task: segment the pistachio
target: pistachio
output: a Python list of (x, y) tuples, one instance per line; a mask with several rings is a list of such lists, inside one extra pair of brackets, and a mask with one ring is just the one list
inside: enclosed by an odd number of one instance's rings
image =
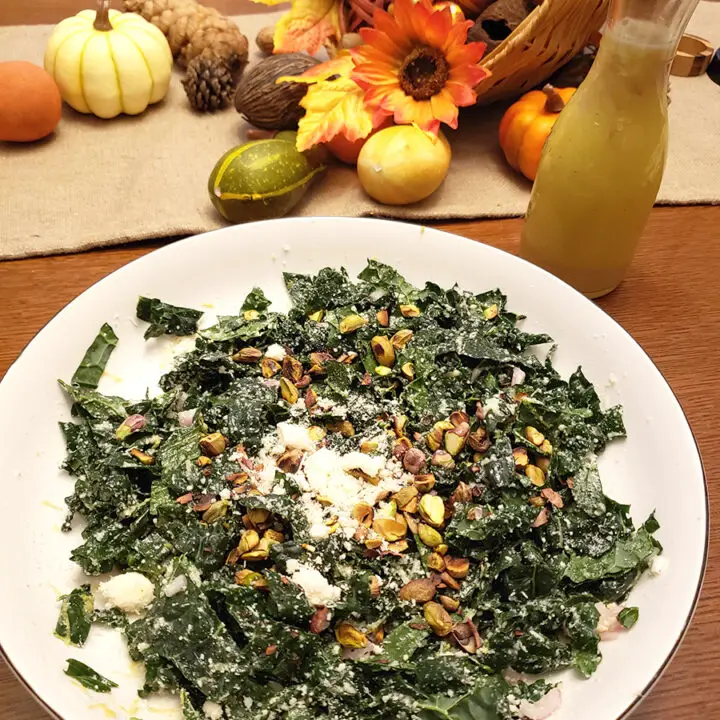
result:
[(299, 360), (287, 354), (282, 361), (282, 375), (294, 384), (300, 383), (304, 373), (302, 364)]
[(387, 308), (384, 308), (376, 312), (376, 319), (378, 323), (381, 327), (389, 327), (389, 313)]
[(138, 460), (141, 464), (146, 465), (150, 465), (154, 464), (155, 460), (153, 456), (149, 454), (144, 452), (137, 448), (132, 448), (129, 452), (131, 456)]
[(306, 409), (311, 410), (317, 403), (317, 395), (313, 388), (308, 388), (305, 394), (304, 402)]
[(268, 558), (269, 554), (269, 550), (272, 545), (275, 544), (270, 538), (263, 537), (255, 548), (249, 552), (242, 554), (241, 557), (244, 560), (264, 560)]
[(404, 415), (399, 415), (392, 418), (393, 424), (393, 428), (395, 432), (398, 437), (402, 437), (404, 435), (404, 431), (408, 421), (408, 417)]
[(481, 640), (476, 627), (471, 620), (466, 620), (465, 622), (457, 625), (453, 628), (452, 633), (454, 639), (462, 649), (471, 654), (476, 654), (481, 646)]
[(374, 550), (380, 547), (383, 543), (383, 539), (380, 537), (374, 537), (370, 538), (367, 538), (364, 542), (365, 547), (369, 550)]
[(416, 499), (419, 493), (418, 489), (414, 486), (407, 486), (398, 491), (394, 496), (398, 509), (404, 510), (409, 503), (413, 500)]
[(436, 495), (424, 494), (419, 502), (419, 514), (427, 523), (435, 527), (439, 527), (443, 524), (445, 515), (445, 507), (443, 499)]
[(261, 369), (261, 373), (264, 378), (271, 378), (279, 372), (281, 371), (281, 365), (275, 360), (271, 358), (263, 358), (260, 364)]
[(514, 448), (512, 452), (516, 468), (521, 470), (526, 467), (529, 463), (529, 459), (528, 454), (526, 449), (521, 447), (517, 447), (519, 448)]
[(202, 437), (199, 442), (200, 448), (204, 455), (213, 457), (222, 453), (226, 448), (226, 439), (220, 432), (215, 432)]
[(403, 457), (406, 453), (413, 446), (409, 438), (403, 436), (399, 438), (394, 444), (392, 448), (392, 453), (393, 457), (399, 459)]
[(340, 518), (336, 515), (332, 515), (332, 516), (324, 520), (324, 524), (327, 526), (331, 527), (337, 524)]
[(414, 334), (412, 330), (408, 329), (399, 329), (393, 336), (390, 341), (395, 349), (399, 350), (405, 347), (412, 338)]
[(310, 354), (310, 366), (309, 373), (314, 376), (322, 376), (327, 372), (325, 367), (327, 362), (333, 359), (329, 353), (323, 352), (314, 352)]
[(473, 451), (482, 453), (487, 452), (491, 444), (491, 442), (487, 435), (486, 428), (480, 427), (475, 430), (468, 435), (467, 442), (469, 446)]
[(408, 549), (409, 545), (406, 539), (401, 539), (401, 540), (389, 543), (388, 544), (387, 548), (390, 553), (395, 555), (399, 555)]
[(418, 448), (409, 448), (402, 457), (403, 466), (409, 473), (416, 474), (421, 472), (425, 466), (426, 462), (426, 457), (422, 450)]
[(434, 466), (442, 467), (450, 469), (454, 467), (455, 465), (452, 455), (446, 451), (440, 450), (436, 450), (433, 455), (431, 459), (431, 464)]
[(260, 508), (250, 508), (247, 512), (248, 516), (253, 524), (257, 525), (261, 525), (265, 523), (269, 520), (270, 516), (270, 512), (268, 510)]
[(259, 319), (260, 314), (257, 310), (251, 309), (243, 312), (243, 316), (246, 321), (251, 321)]
[(260, 540), (258, 533), (254, 530), (247, 530), (242, 533), (238, 546), (238, 552), (242, 555), (254, 549), (259, 544)]
[(399, 590), (399, 598), (402, 600), (426, 603), (434, 598), (436, 591), (436, 584), (432, 578), (423, 578), (409, 581)]
[(181, 496), (176, 499), (176, 503), (183, 505), (187, 504), (191, 502), (193, 498), (193, 496), (192, 492), (188, 492)]
[(547, 457), (538, 457), (535, 463), (542, 471), (546, 473), (549, 471), (551, 463), (551, 459)]
[(445, 570), (445, 561), (442, 555), (435, 552), (431, 552), (427, 557), (426, 561), (428, 568), (429, 568), (437, 572), (441, 572)]
[(345, 437), (353, 437), (355, 434), (355, 430), (352, 424), (349, 421), (345, 420), (343, 421), (339, 421), (328, 423), (328, 429), (332, 432), (339, 433)]
[(435, 477), (431, 472), (426, 474), (417, 474), (413, 479), (414, 486), (422, 493), (426, 493), (432, 490), (435, 484)]
[(452, 629), (453, 625), (452, 618), (441, 604), (434, 602), (427, 602), (424, 606), (423, 612), (425, 619), (435, 634), (441, 637), (447, 636)]
[(552, 444), (546, 439), (539, 445), (539, 450), (546, 455), (552, 454), (553, 449)]
[(201, 517), (202, 522), (209, 524), (218, 520), (225, 516), (227, 512), (229, 504), (227, 500), (220, 500), (212, 503), (210, 507), (205, 511)]
[(434, 551), (443, 556), (447, 553), (449, 548), (447, 544), (441, 543), (442, 544), (436, 546)]
[[(418, 527), (418, 523), (416, 519), (410, 514), (406, 511), (404, 511), (403, 515), (408, 528), (411, 533), (416, 534)], [(417, 511), (417, 507), (414, 508), (413, 513)]]
[(358, 353), (353, 351), (349, 351), (344, 353), (338, 357), (337, 362), (348, 365), (352, 363), (358, 357)]
[(378, 449), (378, 442), (373, 440), (362, 440), (359, 447), (361, 453), (370, 454), (374, 452)]
[(236, 353), (231, 356), (233, 361), (245, 364), (253, 364), (259, 362), (263, 357), (262, 351), (253, 347), (246, 347), (241, 349)]
[(542, 487), (545, 483), (545, 474), (540, 468), (535, 465), (530, 464), (525, 467), (525, 474), (530, 480), (532, 484), (538, 487)]
[(374, 512), (372, 507), (368, 503), (362, 502), (354, 506), (351, 514), (352, 518), (362, 525), (370, 527), (372, 523)]
[(429, 449), (433, 452), (439, 450), (442, 445), (444, 436), (444, 431), (439, 428), (435, 427), (427, 433), (425, 437), (426, 443)]
[(416, 305), (412, 304), (402, 304), (398, 307), (403, 317), (410, 318), (418, 317), (421, 313), (420, 309)]
[(529, 504), (534, 507), (543, 507), (545, 504), (545, 498), (538, 496), (534, 496), (529, 498)]
[(545, 436), (535, 428), (531, 426), (527, 426), (525, 429), (525, 436), (528, 441), (537, 446), (541, 446), (545, 439)]
[(445, 450), (452, 456), (456, 456), (464, 448), (469, 432), (469, 424), (464, 422), (445, 433), (444, 442)]
[(372, 528), (387, 541), (392, 542), (402, 539), (407, 534), (407, 526), (404, 522), (400, 522), (394, 518), (384, 517), (374, 519), (372, 524)]
[(550, 514), (547, 507), (543, 507), (537, 516), (532, 524), (532, 527), (535, 528), (542, 526), (548, 523)]
[(381, 377), (386, 377), (392, 374), (392, 369), (388, 367), (382, 365), (378, 365), (375, 369), (375, 374)]
[(303, 456), (303, 452), (296, 448), (290, 448), (283, 453), (277, 460), (277, 467), (284, 473), (292, 474), (297, 472), (301, 464)]
[(280, 382), (280, 390), (282, 398), (291, 405), (293, 405), (299, 400), (299, 392), (296, 386), (291, 381), (284, 377), (281, 377)]
[(319, 310), (308, 314), (308, 320), (315, 322), (320, 322), (323, 320), (325, 311), (321, 309)]
[(268, 529), (263, 533), (263, 538), (269, 540), (272, 544), (279, 543), (283, 543), (285, 540), (285, 535), (281, 532), (272, 529)]
[(332, 506), (333, 502), (332, 498), (325, 496), (321, 495), (317, 495), (315, 499), (320, 504), (326, 507)]
[(463, 424), (469, 424), (470, 420), (469, 416), (463, 411), (453, 411), (449, 417), (449, 421), (455, 428)]
[(367, 320), (361, 316), (356, 314), (352, 314), (343, 318), (339, 323), (339, 331), (343, 334), (350, 334), (367, 324)]
[(562, 498), (559, 493), (552, 489), (548, 487), (549, 488), (543, 488), (541, 492), (541, 496), (551, 503), (555, 507), (559, 509), (564, 508), (564, 502)]
[(196, 463), (199, 467), (206, 467), (212, 464), (212, 459), (206, 456), (202, 455), (197, 458)]
[(319, 426), (310, 426), (308, 429), (308, 434), (313, 442), (318, 442), (322, 440), (326, 435), (325, 429)]
[(215, 500), (215, 496), (210, 494), (204, 494), (194, 499), (193, 506), (193, 510), (196, 512), (201, 513), (207, 510), (212, 504)]
[(336, 626), (335, 631), (335, 635), (338, 643), (344, 647), (359, 649), (367, 646), (368, 640), (364, 634), (349, 623), (343, 622)]
[(450, 612), (454, 612), (458, 610), (460, 604), (458, 600), (445, 595), (440, 595), (438, 598), (439, 601), (446, 610)]
[(264, 581), (263, 576), (258, 572), (247, 569), (239, 570), (235, 575), (235, 583), (239, 585), (248, 586), (254, 586), (259, 581)]
[(460, 584), (447, 572), (443, 572), (440, 576), (441, 581), (448, 587), (454, 590), (460, 590)]
[(461, 558), (457, 558), (445, 557), (446, 572), (452, 577), (456, 579), (461, 579), (467, 577), (470, 565), (469, 560)]
[(123, 440), (132, 433), (144, 428), (146, 424), (146, 420), (144, 416), (140, 414), (133, 414), (125, 419), (117, 428), (115, 432), (116, 439)]
[(435, 548), (443, 542), (443, 539), (440, 533), (434, 528), (426, 524), (422, 523), (418, 525), (418, 534), (424, 545), (431, 548)]
[(373, 337), (370, 342), (372, 352), (378, 363), (382, 366), (391, 367), (395, 361), (395, 350), (389, 338), (385, 336), (378, 335)]
[(314, 634), (319, 634), (325, 631), (330, 626), (329, 611), (325, 606), (317, 609), (311, 618), (310, 623), (310, 631)]
[(413, 380), (415, 376), (415, 371), (413, 362), (405, 362), (401, 367), (401, 372), (404, 377), (409, 380)]
[(370, 593), (371, 597), (378, 597), (381, 592), (381, 580), (378, 576), (374, 575), (370, 579)]
[(497, 304), (494, 304), (484, 309), (483, 311), (484, 319), (491, 320), (497, 317), (499, 310)]
[(356, 529), (353, 535), (353, 539), (357, 542), (363, 542), (367, 538), (368, 534), (368, 528), (360, 524)]
[(368, 386), (372, 384), (372, 377), (369, 372), (366, 371), (363, 375), (360, 381), (361, 386)]
[(462, 503), (468, 503), (472, 501), (473, 497), (471, 487), (464, 482), (460, 482), (451, 496), (453, 504), (457, 502)]

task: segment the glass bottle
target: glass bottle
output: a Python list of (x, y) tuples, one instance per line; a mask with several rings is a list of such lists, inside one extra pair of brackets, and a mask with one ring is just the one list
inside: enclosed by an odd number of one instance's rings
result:
[(544, 148), (526, 217), (521, 240), (521, 256), (555, 274), (592, 299), (614, 290), (625, 276), (654, 203), (663, 175), (667, 150), (667, 115), (669, 70), (678, 42), (699, 0), (612, 0), (609, 17), (595, 62), (588, 75), (558, 119)]

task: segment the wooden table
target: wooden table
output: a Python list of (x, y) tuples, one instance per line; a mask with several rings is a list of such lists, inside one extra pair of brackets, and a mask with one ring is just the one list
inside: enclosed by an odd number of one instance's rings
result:
[[(627, 281), (611, 295), (598, 304), (627, 329), (652, 357), (680, 400), (699, 443), (706, 470), (713, 516), (708, 570), (698, 610), (684, 642), (668, 670), (633, 717), (639, 720), (688, 720), (720, 718), (720, 521), (717, 508), (720, 501), (720, 364), (717, 360), (720, 342), (720, 207), (656, 208), (646, 231), (644, 239)], [(0, 263), (0, 378), (28, 342), (65, 304), (108, 273), (160, 246), (153, 242), (73, 255), (31, 259)], [(78, 0), (0, 1), (0, 25), (54, 22), (88, 4)], [(521, 220), (441, 224), (436, 226), (511, 252), (516, 251)], [(47, 720), (47, 716), (0, 661), (0, 717), (4, 720)], [(217, 0), (209, 3), (234, 14), (256, 11), (243, 0)], [(672, 444), (663, 442), (671, 453)]]

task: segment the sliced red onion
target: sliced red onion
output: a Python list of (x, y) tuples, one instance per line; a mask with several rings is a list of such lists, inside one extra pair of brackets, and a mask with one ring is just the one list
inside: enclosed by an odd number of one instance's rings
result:
[(184, 410), (178, 413), (178, 418), (180, 425), (184, 427), (188, 427), (192, 425), (197, 408), (192, 409)]
[(519, 385), (523, 384), (526, 378), (526, 373), (521, 369), (517, 367), (513, 367), (511, 382), (511, 386)]
[(624, 606), (613, 603), (606, 605), (598, 601), (595, 605), (600, 615), (596, 629), (602, 641), (607, 641), (616, 639), (625, 629), (618, 619), (618, 615)]
[(557, 686), (548, 692), (540, 699), (533, 703), (523, 700), (519, 703), (519, 711), (522, 717), (528, 720), (545, 720), (559, 709), (562, 701), (561, 691)]

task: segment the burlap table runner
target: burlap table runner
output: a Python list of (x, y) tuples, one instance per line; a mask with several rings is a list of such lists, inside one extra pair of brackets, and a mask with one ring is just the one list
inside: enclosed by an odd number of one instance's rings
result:
[[(246, 126), (233, 109), (213, 115), (194, 114), (189, 108), (178, 76), (174, 78), (166, 100), (139, 117), (122, 117), (106, 121), (65, 109), (60, 126), (52, 137), (37, 144), (0, 144), (0, 259), (68, 252), (140, 240), (198, 233), (224, 225), (208, 200), (206, 185), (208, 176), (220, 154), (245, 140)], [(527, 206), (530, 184), (508, 169), (497, 144), (497, 129), (504, 107), (472, 108), (461, 113), (459, 131), (448, 133), (454, 150), (451, 172), (439, 191), (422, 203), (406, 207), (383, 207), (364, 196), (352, 168), (333, 166), (313, 188), (293, 214), (304, 216), (384, 216), (417, 220), (522, 216)], [(671, 138), (669, 163), (658, 201), (673, 204), (720, 203), (720, 87), (705, 77), (672, 79), (670, 117)], [(23, 59), (41, 64), (51, 26), (0, 27), (0, 60)], [(688, 29), (720, 46), (720, 5), (702, 1)], [(236, 17), (237, 23), (252, 42), (259, 28), (274, 22), (279, 13)]]

